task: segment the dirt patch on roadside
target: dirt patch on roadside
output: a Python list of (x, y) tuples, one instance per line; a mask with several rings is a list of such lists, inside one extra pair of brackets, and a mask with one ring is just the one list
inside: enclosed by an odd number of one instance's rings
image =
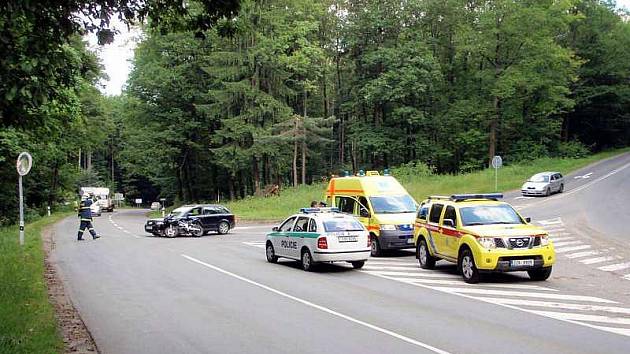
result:
[(78, 312), (65, 292), (63, 283), (56, 266), (50, 259), (51, 253), (55, 246), (53, 235), (53, 225), (44, 230), (42, 234), (43, 246), (45, 253), (45, 276), (49, 295), (49, 299), (55, 308), (56, 315), (64, 343), (64, 353), (99, 353), (93, 339)]

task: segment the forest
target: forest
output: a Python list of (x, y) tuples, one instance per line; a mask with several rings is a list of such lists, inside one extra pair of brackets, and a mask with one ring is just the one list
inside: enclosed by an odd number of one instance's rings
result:
[[(451, 174), (485, 169), (493, 155), (501, 155), (507, 164), (548, 156), (577, 157), (610, 148), (630, 145), (630, 16), (612, 1), (578, 0), (245, 0), (238, 2), (189, 1), (185, 6), (139, 6), (145, 2), (119, 1), (127, 6), (106, 9), (144, 30), (126, 86), (120, 96), (104, 96), (97, 88), (104, 71), (80, 35), (94, 29), (105, 44), (113, 34), (96, 25), (72, 23), (53, 41), (27, 39), (46, 12), (48, 19), (64, 19), (81, 9), (93, 9), (91, 2), (74, 2), (77, 6), (59, 14), (36, 6), (21, 5), (18, 14), (8, 5), (0, 5), (0, 49), (14, 53), (0, 60), (0, 163), (0, 224), (14, 222), (16, 199), (15, 158), (24, 148), (32, 153), (36, 165), (25, 181), (31, 213), (73, 199), (80, 184), (105, 185), (130, 197), (152, 201), (165, 197), (172, 203), (234, 199), (263, 194), (269, 185), (294, 186), (316, 182), (344, 171), (405, 167)], [(108, 1), (95, 1), (106, 8)]]

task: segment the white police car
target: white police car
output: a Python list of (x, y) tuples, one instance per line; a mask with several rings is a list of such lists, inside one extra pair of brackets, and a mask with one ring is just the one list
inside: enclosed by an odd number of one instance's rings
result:
[(363, 224), (351, 215), (340, 213), (337, 208), (302, 208), (300, 212), (287, 218), (280, 226), (274, 227), (272, 232), (266, 236), (266, 256), (268, 262), (275, 263), (280, 257), (301, 260), (303, 270), (310, 271), (318, 262), (350, 262), (355, 269), (361, 268), (370, 255), (371, 247), (369, 235)]

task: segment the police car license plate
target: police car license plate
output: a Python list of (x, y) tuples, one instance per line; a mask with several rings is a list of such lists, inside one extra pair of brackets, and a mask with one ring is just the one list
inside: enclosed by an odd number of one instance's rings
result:
[(533, 266), (534, 264), (534, 260), (532, 259), (522, 259), (520, 260), (511, 260), (511, 266), (515, 267), (528, 266)]
[(338, 241), (341, 242), (356, 242), (358, 240), (357, 237), (358, 236), (338, 236)]

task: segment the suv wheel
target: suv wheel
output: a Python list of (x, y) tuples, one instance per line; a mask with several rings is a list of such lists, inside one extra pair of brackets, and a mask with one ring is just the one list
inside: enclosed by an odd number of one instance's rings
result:
[(545, 196), (550, 196), (551, 194), (551, 190), (548, 186), (545, 193)]
[(422, 237), (421, 237), (416, 248), (416, 255), (421, 268), (426, 269), (433, 269), (435, 265), (436, 260), (430, 253), (427, 246), (426, 240)]
[(479, 282), (480, 277), (478, 269), (476, 268), (474, 258), (472, 252), (468, 249), (466, 249), (461, 252), (459, 263), (463, 278), (465, 282), (474, 284)]
[(549, 278), (550, 275), (552, 271), (552, 267), (548, 267), (544, 268), (540, 268), (538, 269), (528, 270), (527, 272), (531, 280), (539, 281), (543, 281)]
[(266, 248), (266, 257), (268, 262), (272, 263), (276, 263), (278, 259), (279, 258), (275, 255), (275, 251), (271, 242), (268, 242)]
[(371, 256), (376, 257), (381, 256), (382, 254), (382, 250), (379, 243), (378, 238), (379, 237), (373, 236), (369, 236), (372, 238), (371, 245)]
[(564, 189), (564, 184), (561, 184), (560, 188), (558, 192), (561, 193), (563, 193)]

